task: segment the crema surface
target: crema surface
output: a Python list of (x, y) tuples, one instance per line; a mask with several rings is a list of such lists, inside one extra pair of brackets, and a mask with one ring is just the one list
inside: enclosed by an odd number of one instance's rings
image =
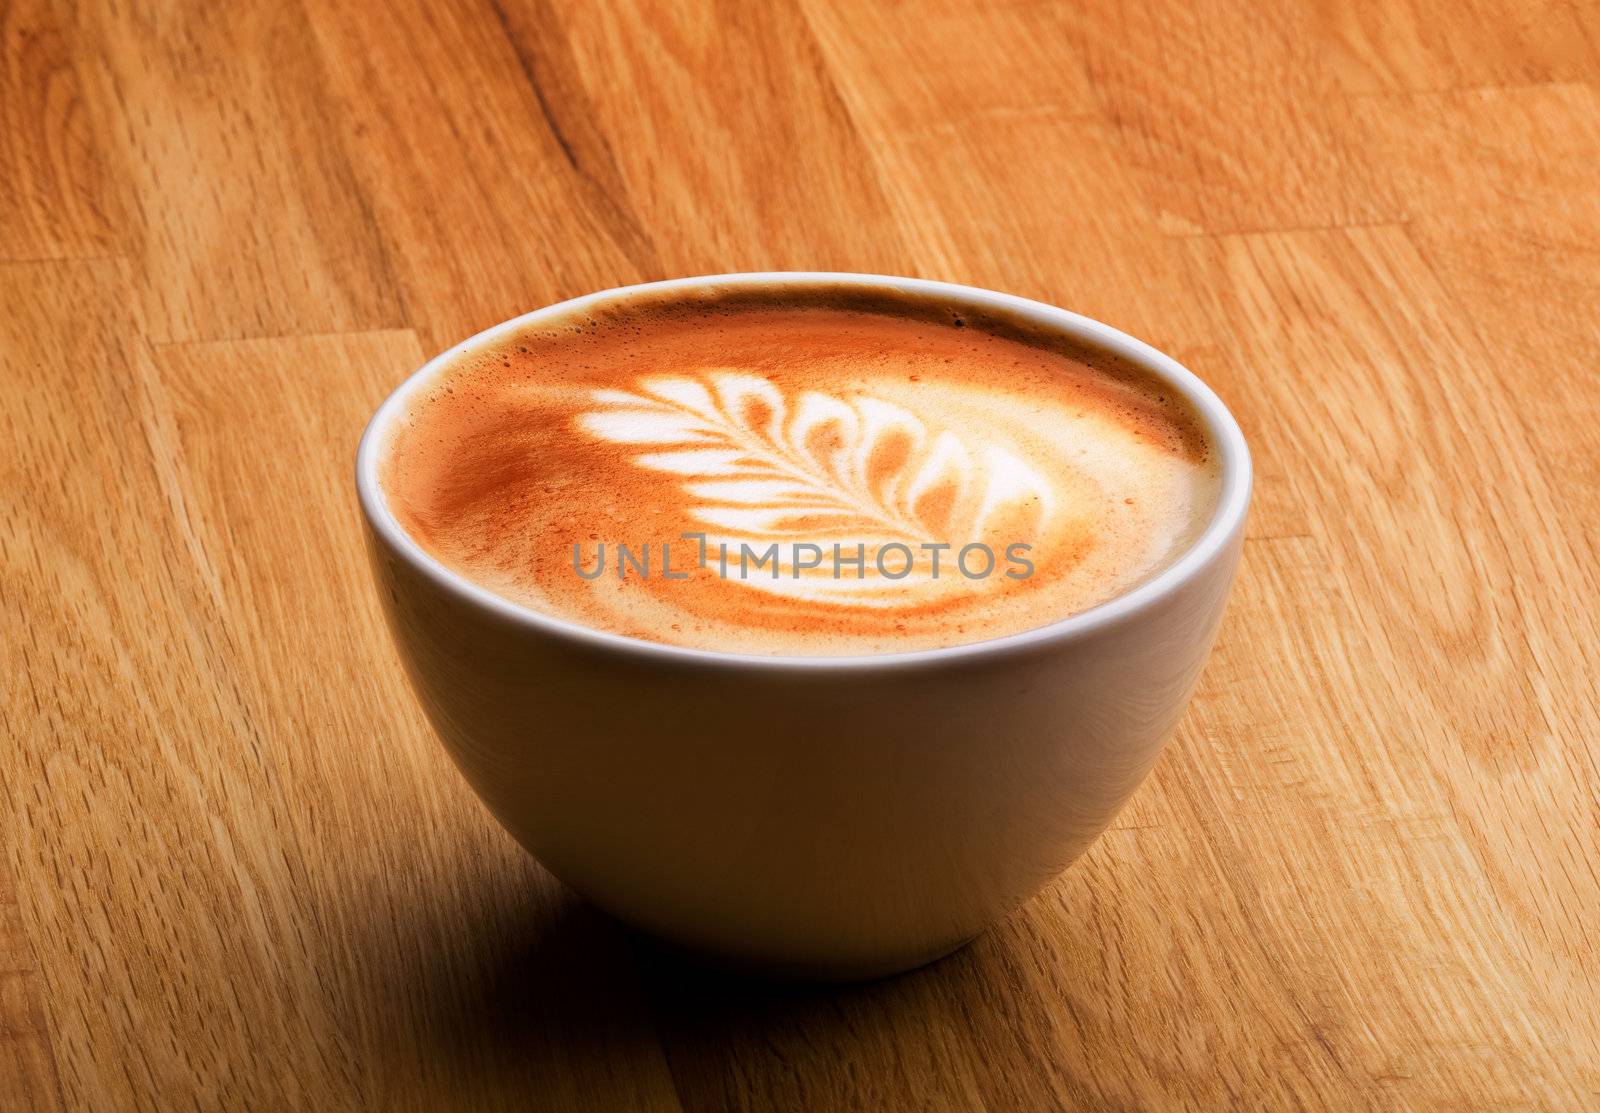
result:
[(1218, 487), (1215, 454), (1187, 405), (1139, 371), (1013, 318), (964, 310), (882, 289), (729, 287), (636, 299), (543, 323), (468, 350), (420, 386), (389, 430), (379, 477), (393, 514), (422, 547), (449, 568), (516, 603), (577, 624), (651, 641), (745, 654), (846, 655), (897, 652), (978, 642), (1046, 625), (1108, 600), (1155, 574), (1193, 540), (1212, 512)]

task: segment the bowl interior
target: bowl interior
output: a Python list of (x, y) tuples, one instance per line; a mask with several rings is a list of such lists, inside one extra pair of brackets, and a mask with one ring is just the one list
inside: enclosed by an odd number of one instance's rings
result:
[[(1242, 527), (1251, 488), (1251, 460), (1239, 425), (1217, 395), (1191, 372), (1155, 348), (1098, 321), (1043, 303), (980, 288), (920, 279), (835, 272), (754, 272), (677, 279), (605, 290), (536, 310), (489, 328), (433, 358), (404, 381), (378, 408), (363, 434), (357, 454), (357, 486), (362, 509), (372, 530), (392, 551), (469, 606), (485, 608), (516, 624), (593, 649), (717, 667), (817, 669), (909, 667), (974, 655), (991, 655), (1085, 634), (1161, 599), (1207, 565)], [(734, 287), (742, 285), (770, 287), (856, 286), (881, 288), (945, 301), (953, 307), (984, 308), (1013, 315), (1129, 361), (1185, 399), (1199, 418), (1219, 457), (1219, 492), (1210, 518), (1191, 544), (1156, 574), (1104, 602), (1050, 624), (1008, 636), (944, 648), (858, 656), (761, 656), (673, 646), (585, 627), (515, 603), (454, 572), (428, 553), (407, 533), (390, 510), (378, 476), (388, 425), (405, 411), (410, 396), (461, 357), (528, 326), (628, 298), (710, 287)]]

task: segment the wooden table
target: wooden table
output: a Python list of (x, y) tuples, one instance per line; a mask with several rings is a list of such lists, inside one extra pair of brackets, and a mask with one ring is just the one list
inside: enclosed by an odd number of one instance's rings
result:
[[(1600, 12), (1588, 1), (984, 4), (815, 0), (660, 6), (556, 0), (16, 1), (0, 6), (0, 778), (0, 1108), (231, 1109), (1600, 1109), (1600, 611)], [(507, 316), (595, 288), (686, 273), (822, 267), (939, 277), (1009, 290), (1088, 312), (1169, 350), (1219, 388), (1253, 440), (1259, 481), (1245, 561), (1216, 655), (1167, 757), (1112, 830), (1047, 892), (962, 954), (906, 978), (843, 989), (777, 988), (721, 980), (669, 961), (566, 894), (495, 826), (446, 761), (405, 686), (367, 579), (351, 482), (353, 445), (370, 410), (424, 356)]]

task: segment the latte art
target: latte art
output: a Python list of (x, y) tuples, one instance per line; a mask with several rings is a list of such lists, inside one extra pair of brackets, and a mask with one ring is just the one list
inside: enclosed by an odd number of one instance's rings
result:
[[(974, 450), (950, 430), (934, 430), (911, 410), (868, 394), (847, 400), (808, 389), (791, 402), (770, 381), (751, 374), (719, 369), (701, 377), (645, 376), (638, 392), (604, 389), (593, 392), (598, 409), (579, 415), (579, 428), (608, 443), (661, 447), (633, 458), (636, 465), (678, 477), (688, 519), (706, 532), (696, 536), (705, 550), (772, 553), (769, 575), (746, 576), (742, 559), (737, 583), (779, 595), (840, 606), (895, 607), (926, 600), (941, 590), (975, 591), (989, 576), (966, 578), (948, 569), (941, 580), (938, 559), (946, 550), (975, 546), (990, 550), (994, 527), (1006, 523), (1024, 551), (1049, 523), (1054, 505), (1048, 480), (1016, 455), (993, 443)], [(857, 548), (856, 575), (843, 575), (838, 560), (821, 559), (841, 546)], [(817, 560), (808, 562), (800, 546), (816, 550)], [(891, 547), (899, 563), (883, 559)]]
[(959, 316), (936, 304), (884, 292), (819, 288), (661, 296), (539, 326), (462, 355), (423, 385), (389, 435), (380, 481), (401, 525), (444, 565), (515, 602), (579, 624), (654, 641), (734, 652), (823, 655), (893, 652), (983, 640), (1048, 624), (1119, 594), (1166, 565), (1195, 535), (1215, 502), (1215, 464), (1195, 418), (1156, 382), (1112, 359), (1010, 321)]

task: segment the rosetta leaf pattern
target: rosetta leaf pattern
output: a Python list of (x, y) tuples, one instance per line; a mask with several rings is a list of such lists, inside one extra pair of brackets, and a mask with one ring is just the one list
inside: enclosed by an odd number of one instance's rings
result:
[[(708, 528), (708, 540), (751, 543), (839, 541), (864, 544), (869, 552), (884, 544), (966, 543), (981, 539), (993, 516), (1026, 504), (1042, 516), (1051, 504), (1048, 484), (1016, 455), (994, 444), (970, 445), (950, 430), (936, 430), (907, 408), (869, 395), (838, 396), (810, 389), (789, 397), (763, 377), (734, 371), (716, 371), (701, 376), (649, 375), (640, 377), (637, 390), (603, 389), (592, 391), (592, 407), (578, 416), (579, 429), (603, 442), (640, 448), (634, 464), (673, 477), (689, 499), (689, 519)], [(740, 581), (790, 594), (858, 600), (892, 585), (810, 576), (773, 583), (763, 580)]]

